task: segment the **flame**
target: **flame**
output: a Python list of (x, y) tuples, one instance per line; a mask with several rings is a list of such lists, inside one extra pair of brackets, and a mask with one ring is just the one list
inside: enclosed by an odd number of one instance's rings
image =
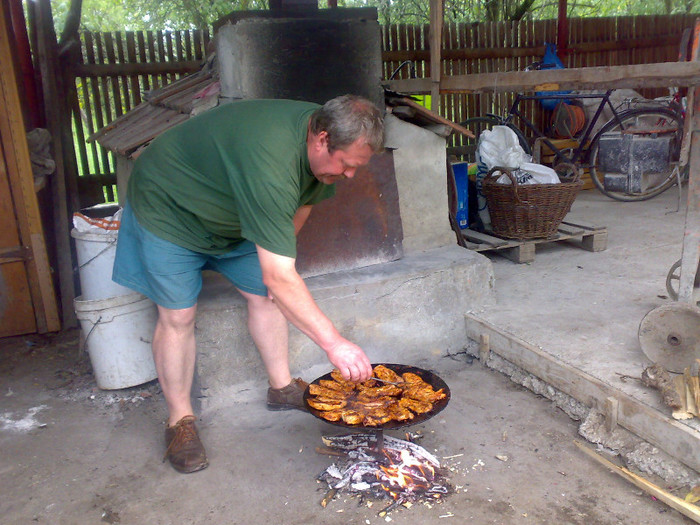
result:
[[(388, 485), (382, 484), (382, 488), (390, 494), (394, 499), (398, 499), (398, 494), (391, 489), (396, 488), (405, 491), (412, 492), (418, 489), (428, 489), (428, 479), (433, 479), (435, 471), (431, 465), (422, 462), (415, 457), (407, 450), (400, 450), (399, 463), (394, 463), (391, 457), (385, 452), (386, 457), (389, 458), (390, 466), (380, 466), (381, 472), (377, 472), (378, 480), (384, 478)], [(416, 472), (411, 472), (411, 468), (415, 468)]]

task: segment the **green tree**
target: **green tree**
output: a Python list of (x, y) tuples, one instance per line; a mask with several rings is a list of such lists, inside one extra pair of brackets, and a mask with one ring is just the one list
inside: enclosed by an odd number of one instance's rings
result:
[[(153, 30), (170, 30), (208, 27), (219, 18), (233, 11), (251, 9), (256, 10), (268, 8), (270, 0), (83, 0), (80, 29), (94, 31)], [(507, 20), (556, 18), (558, 11), (558, 0), (445, 0), (445, 20), (456, 23)], [(700, 11), (700, 0), (575, 0), (568, 0), (568, 17), (585, 17), (690, 13)], [(429, 0), (338, 0), (338, 7), (377, 7), (380, 23), (426, 24), (429, 20)], [(58, 34), (62, 31), (71, 3), (79, 0), (52, 0), (52, 7)], [(327, 0), (319, 0), (319, 6), (324, 9), (327, 5)]]

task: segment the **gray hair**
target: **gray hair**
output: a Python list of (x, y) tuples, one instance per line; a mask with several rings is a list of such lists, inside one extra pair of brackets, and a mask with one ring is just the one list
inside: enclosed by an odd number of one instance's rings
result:
[(328, 149), (330, 153), (338, 149), (343, 149), (362, 137), (375, 153), (383, 150), (384, 134), (384, 126), (381, 111), (371, 101), (355, 95), (343, 95), (330, 100), (312, 114), (309, 124), (311, 133), (318, 134), (325, 130), (328, 134)]

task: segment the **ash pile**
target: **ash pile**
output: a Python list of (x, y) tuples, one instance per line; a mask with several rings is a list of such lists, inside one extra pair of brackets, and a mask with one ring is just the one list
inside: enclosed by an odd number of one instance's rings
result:
[[(424, 448), (411, 441), (385, 436), (381, 432), (322, 437), (324, 447), (317, 448), (317, 452), (339, 457), (337, 461), (332, 464), (318, 476), (318, 480), (328, 485), (328, 490), (321, 502), (322, 507), (326, 507), (334, 498), (344, 495), (360, 498), (360, 504), (367, 503), (370, 507), (374, 501), (390, 501), (377, 513), (381, 517), (401, 506), (409, 508), (416, 503), (438, 503), (451, 492), (451, 488), (440, 466), (439, 460)], [(408, 433), (408, 439), (416, 439)]]

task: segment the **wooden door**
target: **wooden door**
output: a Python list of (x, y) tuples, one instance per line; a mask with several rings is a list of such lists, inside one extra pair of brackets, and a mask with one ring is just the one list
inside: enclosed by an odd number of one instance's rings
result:
[(0, 6), (0, 336), (15, 335), (37, 331), (42, 333), (60, 330), (60, 326), (55, 297), (32, 172), (25, 128), (21, 110), (14, 56), (12, 49), (7, 4), (3, 2)]
[(25, 266), (26, 251), (20, 242), (19, 230), (14, 210), (14, 204), (10, 191), (7, 166), (2, 148), (0, 148), (0, 337), (36, 332), (37, 330), (28, 277)]

